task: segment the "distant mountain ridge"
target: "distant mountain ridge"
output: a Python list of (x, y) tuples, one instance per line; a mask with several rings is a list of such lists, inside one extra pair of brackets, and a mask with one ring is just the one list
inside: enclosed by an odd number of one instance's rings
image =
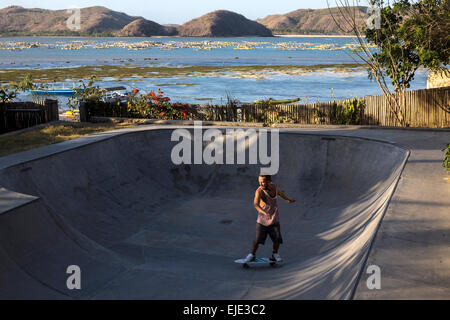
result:
[[(255, 20), (271, 30), (275, 34), (319, 34), (338, 35), (349, 34), (352, 32), (344, 32), (337, 26), (334, 19), (340, 22), (338, 8), (329, 8), (325, 9), (301, 9), (290, 12), (286, 14), (270, 15), (262, 19)], [(357, 22), (361, 25), (365, 23), (368, 17), (367, 11), (367, 7), (360, 6), (351, 8), (355, 9)]]
[[(34, 9), (27, 9), (17, 6), (12, 6), (0, 10), (0, 32), (27, 32), (31, 34), (36, 33), (49, 33), (68, 30), (67, 25), (67, 20), (72, 15), (65, 10), (51, 10), (32, 8)], [(134, 17), (123, 13), (110, 10), (104, 7), (96, 6), (96, 7), (81, 8), (81, 32), (116, 32), (120, 30), (129, 23), (143, 17)]]
[[(279, 34), (343, 34), (335, 24), (328, 9), (301, 9), (282, 15), (271, 15), (255, 21), (248, 19), (240, 14), (225, 10), (217, 10), (191, 20), (181, 25), (162, 25), (138, 16), (132, 16), (100, 6), (81, 8), (81, 22), (79, 31), (70, 31), (67, 26), (67, 21), (71, 14), (64, 10), (51, 10), (35, 8), (29, 9), (18, 6), (11, 6), (0, 10), (0, 35), (9, 35), (13, 34), (24, 35), (106, 35), (128, 37), (173, 36), (198, 37), (272, 36), (272, 33)], [(358, 19), (362, 24), (367, 18), (366, 7), (358, 7)]]

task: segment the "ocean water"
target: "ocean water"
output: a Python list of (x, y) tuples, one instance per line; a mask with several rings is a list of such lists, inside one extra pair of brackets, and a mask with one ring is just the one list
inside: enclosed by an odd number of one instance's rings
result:
[[(296, 66), (307, 66), (324, 65), (317, 72), (293, 72), (288, 73), (268, 71), (262, 71), (256, 74), (216, 73), (191, 74), (180, 77), (122, 77), (97, 79), (96, 85), (103, 87), (123, 85), (131, 89), (137, 88), (142, 92), (160, 89), (174, 101), (189, 103), (209, 103), (214, 104), (226, 102), (227, 95), (242, 102), (250, 102), (260, 99), (274, 98), (272, 99), (300, 98), (305, 102), (327, 101), (333, 98), (340, 99), (382, 94), (375, 81), (369, 81), (366, 70), (352, 69), (337, 71), (332, 70), (333, 65), (361, 63), (358, 59), (351, 54), (350, 49), (357, 41), (353, 38), (317, 37), (230, 38), (73, 38), (51, 37), (16, 37), (12, 38), (0, 38), (0, 83), (2, 69), (33, 69), (74, 68), (82, 66), (104, 65), (117, 66), (160, 66), (176, 68), (190, 66), (209, 66), (213, 67), (234, 66), (289, 66), (294, 71)], [(419, 69), (410, 89), (426, 88), (427, 71)], [(65, 83), (57, 83), (54, 85), (69, 87), (78, 79), (71, 79)], [(25, 100), (31, 98), (23, 93), (19, 98)], [(66, 99), (58, 97), (64, 107)], [(91, 75), (85, 75), (86, 80)]]

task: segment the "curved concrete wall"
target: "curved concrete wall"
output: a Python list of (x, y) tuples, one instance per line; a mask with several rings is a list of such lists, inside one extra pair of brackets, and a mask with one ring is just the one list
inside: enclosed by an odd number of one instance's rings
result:
[[(232, 261), (246, 255), (254, 235), (256, 212), (252, 205), (259, 171), (258, 165), (174, 165), (171, 160), (171, 130), (143, 130), (118, 136), (39, 159), (18, 164), (0, 170), (0, 185), (6, 189), (0, 198), (4, 204), (7, 198), (22, 197), (14, 192), (38, 197), (16, 208), (10, 208), (0, 215), (0, 298), (89, 298), (212, 299), (347, 299), (351, 297), (372, 241), (408, 155), (408, 151), (392, 144), (359, 138), (335, 137), (331, 139), (318, 135), (280, 134), (280, 170), (273, 180), (297, 203), (288, 205), (280, 199), (280, 218), (284, 242), (280, 251), (286, 263), (276, 268), (256, 268), (244, 270)], [(66, 285), (68, 265), (79, 265), (82, 271), (82, 290), (68, 290)], [(259, 257), (272, 252), (269, 238), (265, 246), (258, 250)]]

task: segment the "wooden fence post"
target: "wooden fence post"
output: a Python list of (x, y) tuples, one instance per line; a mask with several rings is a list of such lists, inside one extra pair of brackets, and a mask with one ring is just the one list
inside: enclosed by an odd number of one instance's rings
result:
[(58, 100), (49, 99), (45, 99), (43, 106), (44, 108), (44, 121), (47, 122), (54, 121), (58, 121), (59, 119), (58, 104)]
[(89, 120), (87, 104), (85, 101), (80, 101), (79, 109), (80, 121), (81, 122), (88, 122)]
[(0, 134), (6, 132), (7, 128), (6, 127), (6, 104), (4, 103), (0, 103)]

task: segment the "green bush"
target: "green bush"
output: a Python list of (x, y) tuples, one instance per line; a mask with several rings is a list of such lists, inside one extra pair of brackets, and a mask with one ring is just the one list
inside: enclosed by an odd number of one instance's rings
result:
[(265, 126), (269, 127), (276, 123), (295, 123), (295, 119), (291, 118), (288, 113), (277, 107), (277, 105), (283, 105), (291, 103), (300, 101), (302, 99), (298, 98), (281, 100), (274, 100), (270, 98), (266, 100), (258, 100), (253, 103), (262, 107), (262, 113), (257, 119), (258, 122), (263, 122)]
[(95, 76), (91, 76), (88, 83), (86, 85), (83, 80), (80, 80), (81, 86), (74, 88), (75, 92), (73, 96), (68, 99), (68, 105), (72, 110), (76, 109), (81, 101), (89, 103), (90, 105), (99, 103), (102, 100), (100, 99), (102, 92), (99, 86), (93, 86), (96, 78)]
[(361, 115), (364, 109), (364, 103), (356, 98), (352, 98), (354, 99), (349, 99), (344, 101), (343, 105), (339, 105), (336, 101), (331, 106), (328, 114), (331, 124), (344, 125), (355, 125), (360, 124), (361, 119)]
[(13, 82), (8, 85), (10, 86), (0, 86), (0, 103), (3, 103), (10, 102), (15, 98), (16, 98), (19, 91), (25, 91), (29, 89), (33, 89), (34, 85), (30, 74), (27, 74), (24, 78), (23, 80), (18, 83)]
[(16, 96), (17, 95), (17, 91), (16, 90), (12, 90), (12, 92), (9, 88), (5, 87), (0, 87), (0, 103), (4, 103), (12, 101)]
[(443, 167), (445, 167), (448, 173), (449, 171), (450, 173), (450, 143), (448, 143), (446, 148), (441, 151), (444, 151), (445, 153), (443, 163)]

